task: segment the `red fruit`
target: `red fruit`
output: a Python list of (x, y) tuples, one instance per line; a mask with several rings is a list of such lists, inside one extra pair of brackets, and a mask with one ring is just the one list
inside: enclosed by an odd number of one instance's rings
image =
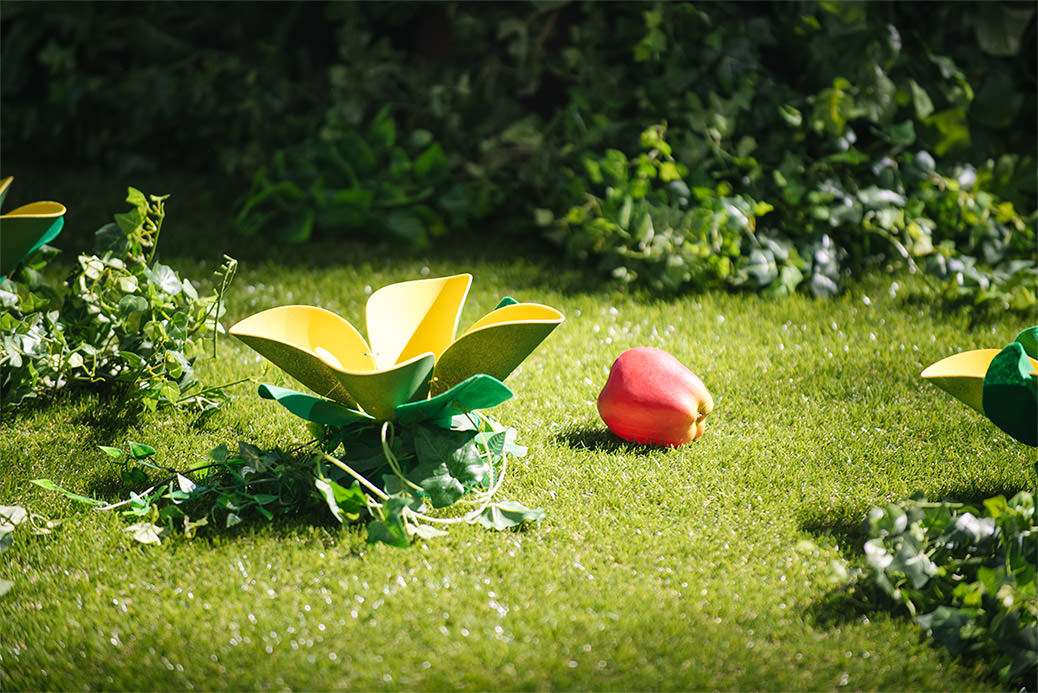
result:
[(705, 427), (704, 419), (713, 410), (713, 399), (701, 380), (676, 358), (664, 350), (652, 347), (636, 347), (623, 352), (612, 365), (608, 379), (598, 398), (597, 405), (601, 417), (611, 431), (623, 439), (633, 442), (677, 447), (696, 439), (702, 435)]

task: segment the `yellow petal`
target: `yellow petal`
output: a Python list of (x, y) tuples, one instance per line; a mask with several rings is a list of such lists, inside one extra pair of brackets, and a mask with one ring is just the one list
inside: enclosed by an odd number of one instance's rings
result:
[(982, 414), (984, 413), (983, 404), (983, 385), (984, 377), (993, 358), (999, 353), (999, 349), (978, 349), (959, 353), (941, 360), (929, 366), (922, 372), (921, 376)]
[(65, 206), (59, 203), (50, 201), (41, 201), (24, 205), (0, 216), (4, 223), (11, 221), (15, 218), (46, 219), (52, 219), (64, 215), (67, 211)]
[(365, 340), (350, 323), (330, 311), (311, 306), (285, 306), (267, 310), (244, 319), (230, 328), (229, 332), (319, 395), (350, 406), (356, 403), (336, 374), (335, 368), (352, 371), (372, 371), (375, 365)]
[(454, 340), (462, 306), (467, 295), (472, 278), (468, 273), (441, 278), (407, 281), (386, 286), (373, 293), (367, 302), (366, 311), (367, 330), (377, 368), (383, 369), (426, 353), (432, 353), (437, 359)]
[(486, 374), (503, 381), (565, 318), (560, 312), (551, 307), (532, 303), (519, 303), (506, 306), (493, 311), (482, 318), (445, 351), (437, 363), (430, 391), (434, 396), (476, 374)]

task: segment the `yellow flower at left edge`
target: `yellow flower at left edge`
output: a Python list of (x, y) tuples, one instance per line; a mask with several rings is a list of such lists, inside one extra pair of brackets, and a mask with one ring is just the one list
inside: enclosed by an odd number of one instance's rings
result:
[[(4, 279), (25, 259), (36, 250), (56, 237), (61, 231), (66, 207), (58, 202), (48, 201), (41, 201), (27, 204), (5, 214), (0, 214), (0, 280)], [(0, 180), (0, 205), (1, 207), (13, 180), (13, 176)]]
[(474, 376), (483, 375), (502, 381), (565, 319), (557, 309), (534, 303), (520, 303), (507, 298), (456, 339), (459, 317), (473, 277), (467, 273), (447, 277), (400, 282), (380, 288), (369, 297), (366, 306), (367, 341), (348, 321), (323, 308), (301, 305), (279, 306), (251, 316), (232, 326), (229, 332), (320, 396), (351, 408), (358, 408), (376, 420), (397, 420), (397, 407), (444, 394)]

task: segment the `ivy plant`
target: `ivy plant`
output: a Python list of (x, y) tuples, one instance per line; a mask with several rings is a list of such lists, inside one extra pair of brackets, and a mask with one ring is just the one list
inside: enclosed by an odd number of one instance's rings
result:
[(921, 495), (902, 503), (873, 508), (865, 524), (868, 539), (864, 545), (867, 567), (858, 580), (881, 591), (909, 614), (934, 640), (954, 654), (980, 661), (984, 669), (1008, 685), (1026, 687), (1032, 684), (1038, 664), (1038, 525), (1033, 494), (1023, 491), (1008, 499), (1001, 495), (984, 500), (982, 508), (951, 502), (931, 502)]
[[(268, 519), (312, 513), (340, 523), (364, 523), (368, 541), (406, 548), (416, 538), (443, 536), (448, 525), (463, 522), (501, 531), (542, 519), (543, 510), (495, 498), (506, 476), (508, 459), (525, 455), (525, 448), (514, 443), (515, 430), (502, 427), (488, 418), (471, 414), (457, 416), (449, 428), (417, 422), (397, 429), (387, 422), (364, 422), (341, 425), (311, 425), (316, 438), (309, 443), (265, 450), (241, 441), (234, 451), (223, 444), (210, 452), (207, 461), (184, 470), (158, 464), (154, 447), (129, 441), (127, 449), (105, 446), (100, 449), (120, 468), (120, 478), (129, 491), (129, 498), (111, 504), (60, 487), (48, 479), (36, 479), (32, 483), (98, 509), (119, 512), (132, 521), (125, 530), (141, 543), (160, 543), (164, 538), (180, 535), (191, 539), (204, 526), (232, 527), (252, 518)], [(462, 512), (446, 513), (451, 507), (462, 507)]]
[(80, 255), (70, 276), (60, 287), (48, 283), (43, 269), (55, 250), (45, 247), (26, 262), (17, 275), (0, 283), (0, 326), (2, 333), (0, 393), (6, 405), (14, 406), (27, 399), (56, 391), (71, 384), (103, 383), (142, 409), (152, 411), (161, 406), (192, 405), (205, 412), (226, 402), (228, 397), (220, 387), (205, 387), (194, 374), (194, 363), (210, 334), (215, 337), (223, 310), (222, 297), (235, 272), (236, 262), (228, 257), (217, 273), (218, 287), (209, 296), (200, 296), (194, 284), (154, 258), (165, 215), (165, 196), (146, 195), (130, 187), (127, 199), (130, 209), (96, 232), (94, 253)]

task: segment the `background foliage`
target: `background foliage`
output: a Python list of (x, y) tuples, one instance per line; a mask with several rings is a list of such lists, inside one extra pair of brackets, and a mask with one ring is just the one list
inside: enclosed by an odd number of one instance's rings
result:
[(229, 172), (240, 180), (239, 227), (289, 240), (371, 234), (419, 247), (473, 227), (504, 242), (528, 241), (535, 230), (575, 262), (597, 266), (608, 276), (668, 291), (715, 285), (784, 294), (798, 289), (825, 296), (839, 291), (843, 276), (899, 262), (928, 272), (936, 295), (998, 309), (1035, 307), (1035, 9), (1028, 3), (642, 3), (333, 3), (224, 5), (84, 3), (38, 5), (5, 3), (3, 53), (6, 151), (30, 156), (109, 157), (125, 168), (174, 165)]

